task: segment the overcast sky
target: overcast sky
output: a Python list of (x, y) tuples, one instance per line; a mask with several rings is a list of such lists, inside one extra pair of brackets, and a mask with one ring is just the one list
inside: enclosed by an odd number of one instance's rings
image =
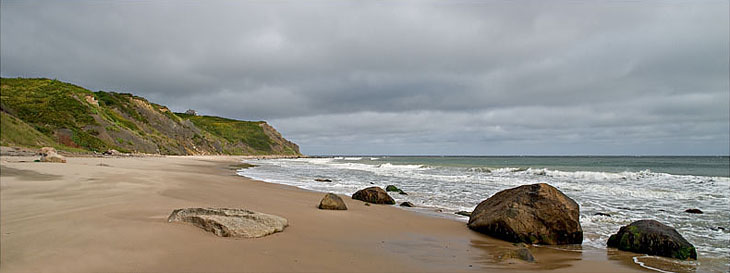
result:
[(0, 74), (4, 77), (49, 77), (74, 83), (93, 90), (131, 92), (181, 112), (191, 107), (202, 114), (249, 120), (267, 120), (307, 154), (583, 155), (588, 154), (665, 155), (726, 154), (730, 153), (729, 1), (239, 1), (54, 1), (46, 2), (2, 0), (0, 12)]

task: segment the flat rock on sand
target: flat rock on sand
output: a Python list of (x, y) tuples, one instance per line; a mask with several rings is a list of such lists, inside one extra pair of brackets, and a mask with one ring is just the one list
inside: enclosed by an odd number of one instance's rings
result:
[(256, 212), (244, 209), (224, 208), (188, 208), (174, 210), (168, 218), (168, 222), (186, 222), (194, 225), (221, 237), (231, 237), (256, 238), (283, 231), (286, 226), (288, 226), (288, 220), (282, 217)]

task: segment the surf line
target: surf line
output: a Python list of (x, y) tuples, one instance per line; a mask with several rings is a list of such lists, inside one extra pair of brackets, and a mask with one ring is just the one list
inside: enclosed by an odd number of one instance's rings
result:
[(643, 258), (650, 257), (647, 255), (643, 255), (645, 256), (635, 256), (633, 257), (633, 261), (640, 266), (647, 269), (656, 271), (664, 273), (674, 273), (676, 272), (662, 270), (660, 269), (648, 266), (644, 263), (638, 260), (639, 257)]

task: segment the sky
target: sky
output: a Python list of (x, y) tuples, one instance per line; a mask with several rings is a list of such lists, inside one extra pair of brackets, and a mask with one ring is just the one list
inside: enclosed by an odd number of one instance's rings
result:
[(133, 93), (181, 112), (191, 108), (203, 114), (246, 120), (266, 120), (309, 155), (726, 155), (730, 153), (730, 9), (728, 1), (496, 1), (363, 1), (283, 1), (1, 1), (0, 6), (0, 74), (4, 77), (46, 77), (74, 83), (89, 89)]

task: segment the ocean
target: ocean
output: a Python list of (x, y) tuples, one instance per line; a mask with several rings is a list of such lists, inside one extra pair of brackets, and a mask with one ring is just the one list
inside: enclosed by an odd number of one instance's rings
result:
[[(728, 156), (706, 157), (618, 157), (582, 156), (554, 157), (529, 156), (501, 157), (417, 157), (369, 156), (247, 160), (258, 167), (238, 170), (239, 175), (269, 182), (289, 185), (310, 190), (350, 195), (360, 189), (374, 185), (383, 187), (394, 184), (408, 195), (390, 193), (398, 203), (408, 201), (420, 207), (411, 210), (466, 222), (468, 218), (453, 214), (458, 211), (472, 211), (477, 204), (499, 191), (527, 184), (547, 183), (557, 188), (580, 204), (581, 222), (584, 232), (583, 250), (605, 249), (607, 238), (622, 226), (641, 219), (654, 219), (675, 228), (697, 248), (699, 260), (691, 262), (681, 262), (683, 267), (695, 269), (699, 272), (727, 272), (730, 267), (730, 160)], [(634, 259), (639, 265), (648, 259), (662, 259), (639, 255)], [(698, 207), (704, 214), (691, 214), (683, 211)], [(329, 179), (333, 182), (316, 182), (317, 178)]]

